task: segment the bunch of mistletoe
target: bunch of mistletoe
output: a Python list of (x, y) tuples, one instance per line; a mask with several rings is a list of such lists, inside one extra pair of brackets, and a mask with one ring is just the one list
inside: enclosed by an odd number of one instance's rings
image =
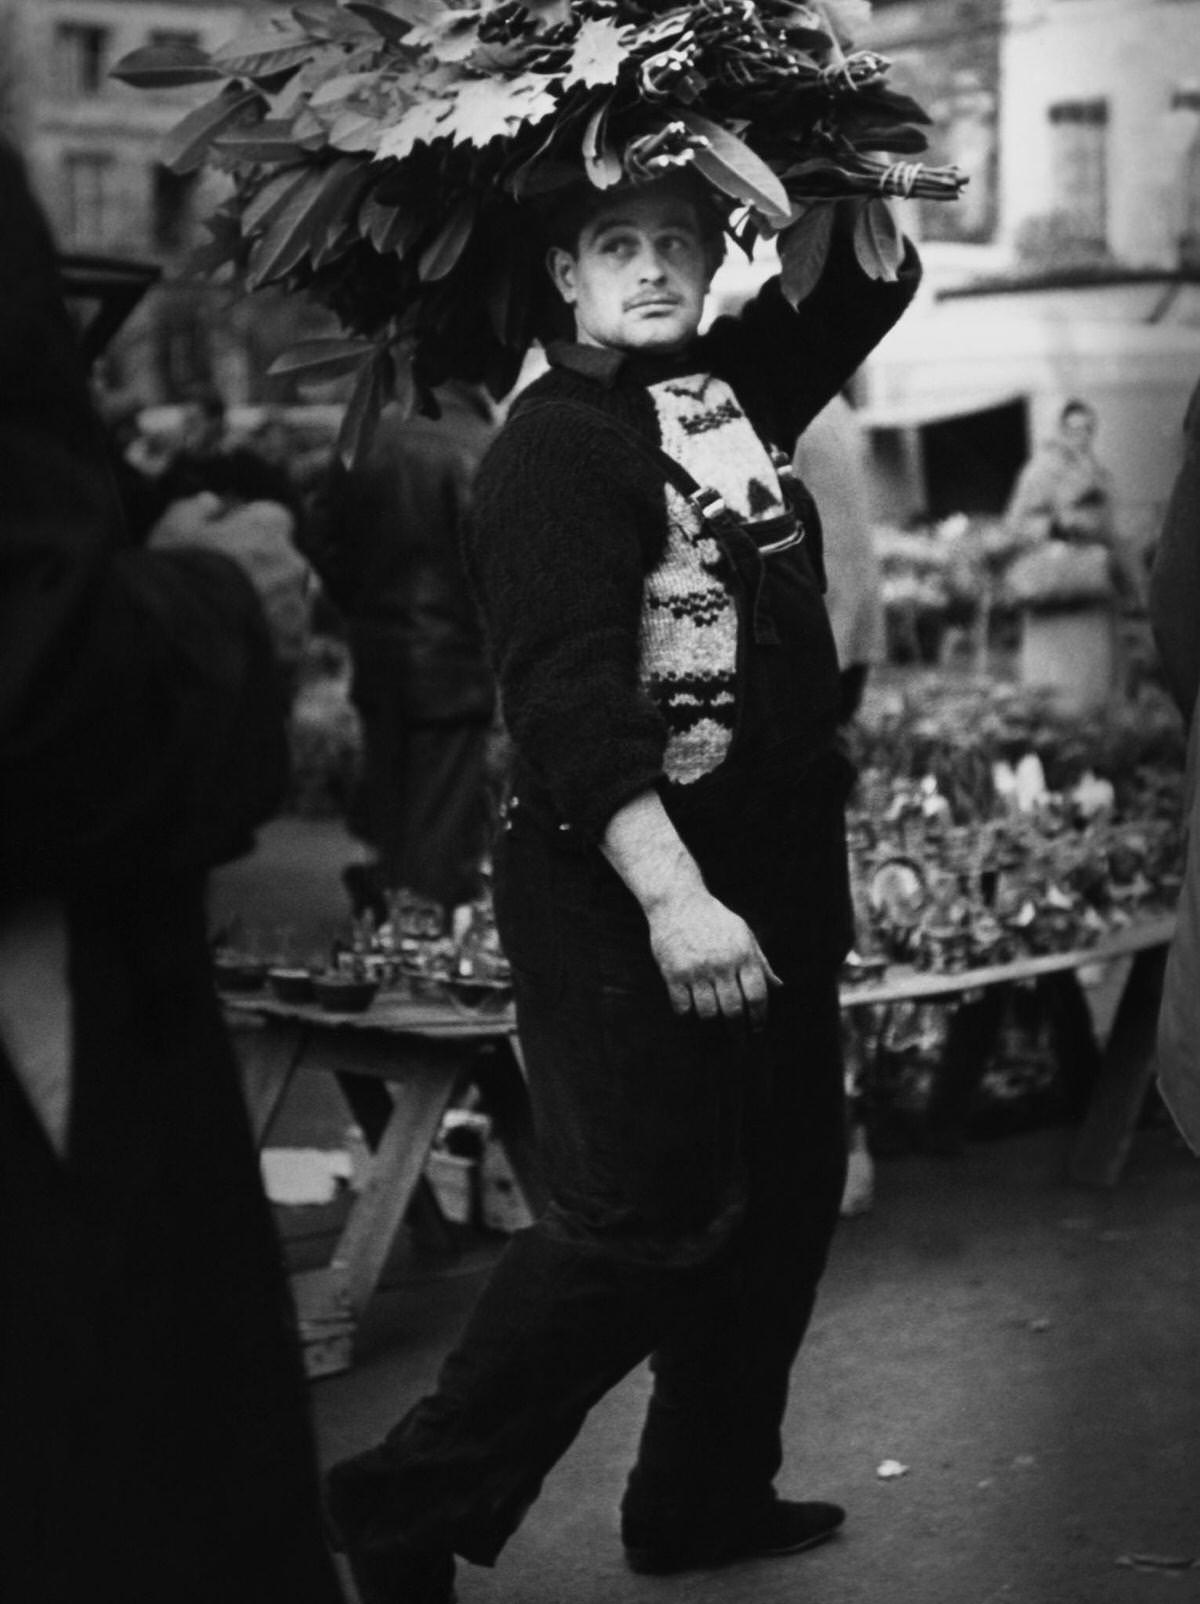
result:
[[(249, 289), (281, 284), (334, 311), (350, 338), (307, 342), (275, 365), (278, 372), (357, 373), (339, 450), (352, 461), (387, 398), (423, 408), (432, 387), (450, 377), (481, 378), (498, 397), (511, 388), (527, 346), (545, 330), (550, 291), (527, 212), (584, 178), (600, 189), (689, 166), (712, 186), (732, 235), (749, 253), (757, 238), (779, 234), (784, 290), (796, 304), (816, 282), (828, 248), (834, 197), (861, 196), (855, 245), (868, 274), (894, 278), (903, 249), (886, 197), (954, 198), (965, 180), (954, 168), (929, 168), (911, 159), (926, 148), (923, 109), (888, 86), (886, 59), (852, 47), (829, 10), (788, 0), (453, 0), (310, 0), (211, 53), (186, 45), (148, 47), (123, 58), (114, 75), (148, 90), (206, 82), (221, 86), (170, 133), (162, 157), (179, 174), (211, 161), (232, 176), (232, 195), (209, 221), (211, 241), (200, 253), (200, 270), (236, 273)], [(830, 0), (844, 12), (863, 0)]]

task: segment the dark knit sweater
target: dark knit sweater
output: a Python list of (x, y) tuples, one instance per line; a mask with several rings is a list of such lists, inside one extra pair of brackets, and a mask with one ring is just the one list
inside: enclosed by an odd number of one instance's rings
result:
[[(663, 559), (669, 530), (663, 476), (609, 429), (557, 401), (584, 402), (661, 445), (659, 419), (649, 387), (678, 376), (709, 373), (725, 381), (762, 439), (790, 453), (797, 435), (851, 375), (908, 304), (920, 274), (911, 250), (898, 284), (868, 281), (857, 266), (844, 222), (822, 282), (797, 313), (787, 305), (772, 279), (737, 317), (720, 318), (679, 357), (651, 358), (574, 345), (552, 353), (553, 367), (520, 397), (478, 475), (466, 552), (500, 680), (506, 722), (516, 748), (519, 783), (541, 792), (559, 818), (590, 839), (598, 839), (613, 812), (646, 788), (670, 789), (663, 761), (670, 731), (664, 713), (639, 677), (646, 578)], [(741, 743), (739, 762), (752, 763), (768, 754), (746, 751)]]

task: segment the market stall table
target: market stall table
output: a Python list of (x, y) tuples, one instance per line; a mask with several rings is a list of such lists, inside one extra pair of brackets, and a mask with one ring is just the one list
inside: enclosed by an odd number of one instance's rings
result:
[[(301, 1070), (335, 1076), (372, 1150), (366, 1173), (327, 1270), (302, 1272), (293, 1281), (310, 1374), (330, 1373), (348, 1366), (354, 1330), (374, 1294), (402, 1220), (414, 1199), (444, 1114), (461, 1089), (477, 1084), (523, 1197), (536, 1212), (539, 1192), (514, 1013), (468, 1014), (447, 1003), (390, 998), (385, 992), (362, 1014), (330, 1013), (316, 1006), (283, 1004), (260, 996), (226, 998), (236, 1034), (255, 1139), (262, 1148), (290, 1086)], [(1070, 1159), (1070, 1176), (1082, 1184), (1110, 1186), (1119, 1178), (1153, 1072), (1153, 1037), (1163, 963), (1175, 920), (1162, 917), (1136, 923), (1090, 947), (1029, 957), (958, 973), (921, 972), (893, 965), (881, 981), (844, 985), (841, 1002), (848, 1011), (914, 1001), (952, 1002), (993, 988), (1132, 958), (1084, 1122)]]
[(371, 1150), (365, 1173), (327, 1269), (297, 1273), (292, 1281), (310, 1375), (345, 1369), (355, 1329), (376, 1290), (398, 1230), (417, 1193), (443, 1117), (456, 1095), (471, 1084), (480, 1087), (496, 1140), (504, 1150), (522, 1196), (533, 1211), (540, 1195), (532, 1158), (528, 1111), (512, 1012), (468, 1016), (450, 1004), (389, 998), (385, 993), (364, 1014), (332, 1013), (314, 1005), (290, 1005), (259, 996), (225, 998), (241, 1063), (253, 1134), (260, 1150), (299, 1071), (334, 1076)]
[(883, 979), (842, 988), (843, 1008), (885, 1007), (900, 1002), (954, 1002), (992, 989), (1131, 959), (1110, 1033), (1100, 1055), (1099, 1071), (1069, 1164), (1071, 1178), (1084, 1185), (1112, 1186), (1120, 1177), (1154, 1071), (1154, 1038), (1166, 951), (1176, 924), (1173, 915), (1136, 921), (1090, 946), (1020, 957), (1007, 962), (953, 973), (926, 972), (892, 965)]

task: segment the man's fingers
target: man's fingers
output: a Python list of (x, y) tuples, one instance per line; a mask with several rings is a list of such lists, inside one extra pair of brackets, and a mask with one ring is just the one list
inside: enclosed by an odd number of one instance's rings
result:
[(741, 971), (739, 977), (741, 992), (751, 1024), (757, 1028), (762, 1026), (766, 1021), (768, 1002), (768, 988), (767, 977), (771, 972), (762, 966), (747, 964)]
[(706, 1020), (718, 1018), (722, 1011), (717, 992), (709, 979), (699, 979), (694, 981), (691, 988), (696, 1013), (701, 1018)]
[(669, 998), (674, 1012), (679, 1015), (685, 1015), (691, 1012), (693, 1004), (691, 989), (685, 981), (668, 978), (667, 983)]
[(714, 979), (714, 989), (720, 1012), (727, 1019), (736, 1019), (740, 1017), (745, 1005), (743, 993), (736, 973), (722, 973)]

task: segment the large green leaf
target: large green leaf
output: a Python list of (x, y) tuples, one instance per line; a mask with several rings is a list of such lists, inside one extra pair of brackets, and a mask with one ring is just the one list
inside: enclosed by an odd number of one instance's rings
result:
[(589, 119), (582, 139), (582, 154), (585, 169), (590, 180), (597, 188), (604, 189), (619, 183), (622, 177), (622, 167), (619, 155), (607, 141), (607, 120), (612, 98), (609, 94), (600, 103)]
[(387, 9), (412, 26), (435, 26), (444, 13), (446, 7), (437, 0), (393, 0)]
[(445, 63), (466, 61), (478, 44), (478, 13), (472, 9), (458, 9), (447, 6), (435, 10), (432, 16), (425, 20), (415, 20), (404, 42), (415, 50), (427, 51), (433, 59)]
[(340, 42), (372, 36), (373, 31), (358, 18), (350, 14), (350, 8), (344, 8), (331, 0), (308, 0), (307, 4), (292, 7), (291, 14), (295, 22), (312, 37), (324, 41), (336, 41)]
[(347, 0), (346, 9), (366, 21), (381, 37), (391, 40), (401, 40), (410, 32), (413, 22), (382, 5), (369, 3), (365, 0)]
[(286, 276), (303, 258), (314, 236), (314, 211), (328, 176), (328, 169), (320, 168), (307, 171), (302, 181), (289, 197), (254, 248), (250, 260), (246, 283), (253, 289)]
[(549, 80), (539, 74), (528, 72), (506, 80), (487, 78), (468, 79), (463, 81), (452, 103), (445, 130), (459, 143), (470, 143), (481, 148), (497, 137), (513, 134), (520, 126), (531, 127), (557, 110), (558, 100), (547, 87)]
[(345, 157), (334, 164), (317, 204), (310, 255), (315, 267), (321, 267), (358, 238), (357, 213), (367, 192), (377, 180), (378, 175), (371, 163), (352, 157)]
[(346, 153), (365, 152), (375, 153), (382, 136), (382, 127), (377, 118), (359, 112), (347, 110), (339, 116), (328, 131), (328, 143), (333, 148)]
[(792, 213), (787, 194), (779, 177), (741, 140), (721, 126), (688, 109), (679, 111), (677, 117), (689, 130), (707, 140), (707, 147), (697, 151), (694, 160), (696, 169), (714, 185), (732, 198), (753, 205), (773, 227), (784, 227)]
[(330, 105), (347, 100), (357, 94), (375, 87), (379, 81), (377, 72), (367, 71), (340, 74), (325, 80), (311, 94), (309, 104), (314, 107)]
[(336, 446), (338, 456), (345, 468), (350, 471), (365, 454), (392, 384), (393, 372), (392, 359), (386, 349), (380, 349), (360, 371), (343, 418)]
[(577, 83), (592, 87), (615, 84), (620, 70), (626, 59), (622, 28), (608, 19), (590, 19), (582, 23), (573, 43), (571, 60), (563, 77), (564, 86), (568, 88)]
[(843, 117), (839, 119), (839, 132), (857, 149), (868, 152), (886, 152), (892, 154), (920, 155), (929, 149), (929, 140), (923, 131), (912, 124), (902, 123), (881, 125), (866, 118), (861, 119)]
[(248, 237), (260, 232), (274, 221), (291, 196), (312, 176), (312, 169), (306, 165), (291, 167), (271, 177), (257, 192), (242, 213), (242, 231)]
[(377, 347), (364, 341), (335, 338), (324, 338), (301, 342), (277, 358), (267, 370), (273, 376), (296, 374), (321, 375), (329, 378), (354, 371), (377, 352)]
[(872, 83), (855, 94), (852, 104), (859, 108), (869, 108), (897, 121), (927, 125), (931, 122), (930, 115), (916, 100), (881, 83)]
[(219, 96), (192, 111), (173, 127), (162, 142), (159, 155), (162, 163), (175, 173), (186, 174), (200, 167), (211, 144), (219, 135), (245, 119), (251, 108), (265, 104), (257, 90), (228, 85)]
[(438, 139), (446, 137), (451, 132), (448, 120), (453, 109), (452, 104), (448, 99), (431, 97), (406, 110), (398, 122), (384, 132), (376, 154), (379, 159), (391, 158), (397, 161), (405, 160), (417, 145), (423, 142), (431, 144)]
[(214, 64), (208, 54), (196, 46), (178, 44), (142, 47), (123, 56), (110, 71), (110, 76), (140, 89), (173, 88), (220, 80), (231, 75)]
[(434, 282), (447, 276), (457, 264), (471, 236), (478, 210), (478, 199), (470, 195), (459, 201), (436, 237), (423, 252), (418, 263), (419, 278), (427, 282)]
[(384, 203), (373, 196), (362, 206), (359, 216), (359, 229), (380, 255), (396, 253), (402, 255), (424, 229), (424, 218), (417, 212), (403, 206)]
[(854, 246), (857, 259), (867, 276), (877, 281), (896, 282), (904, 255), (904, 241), (891, 206), (884, 199), (874, 198), (861, 207), (854, 229)]
[(261, 164), (291, 163), (304, 158), (306, 150), (296, 137), (294, 125), (290, 121), (282, 119), (264, 119), (249, 128), (224, 132), (212, 142), (223, 155), (240, 161)]
[(220, 47), (212, 56), (213, 63), (227, 75), (254, 79), (271, 77), (283, 71), (303, 65), (314, 54), (314, 41), (306, 34), (270, 30), (241, 36)]
[(785, 297), (794, 308), (811, 293), (820, 277), (828, 256), (835, 213), (833, 204), (820, 202), (811, 205), (799, 219), (787, 227), (779, 236), (778, 247), (781, 269), (781, 288)]

